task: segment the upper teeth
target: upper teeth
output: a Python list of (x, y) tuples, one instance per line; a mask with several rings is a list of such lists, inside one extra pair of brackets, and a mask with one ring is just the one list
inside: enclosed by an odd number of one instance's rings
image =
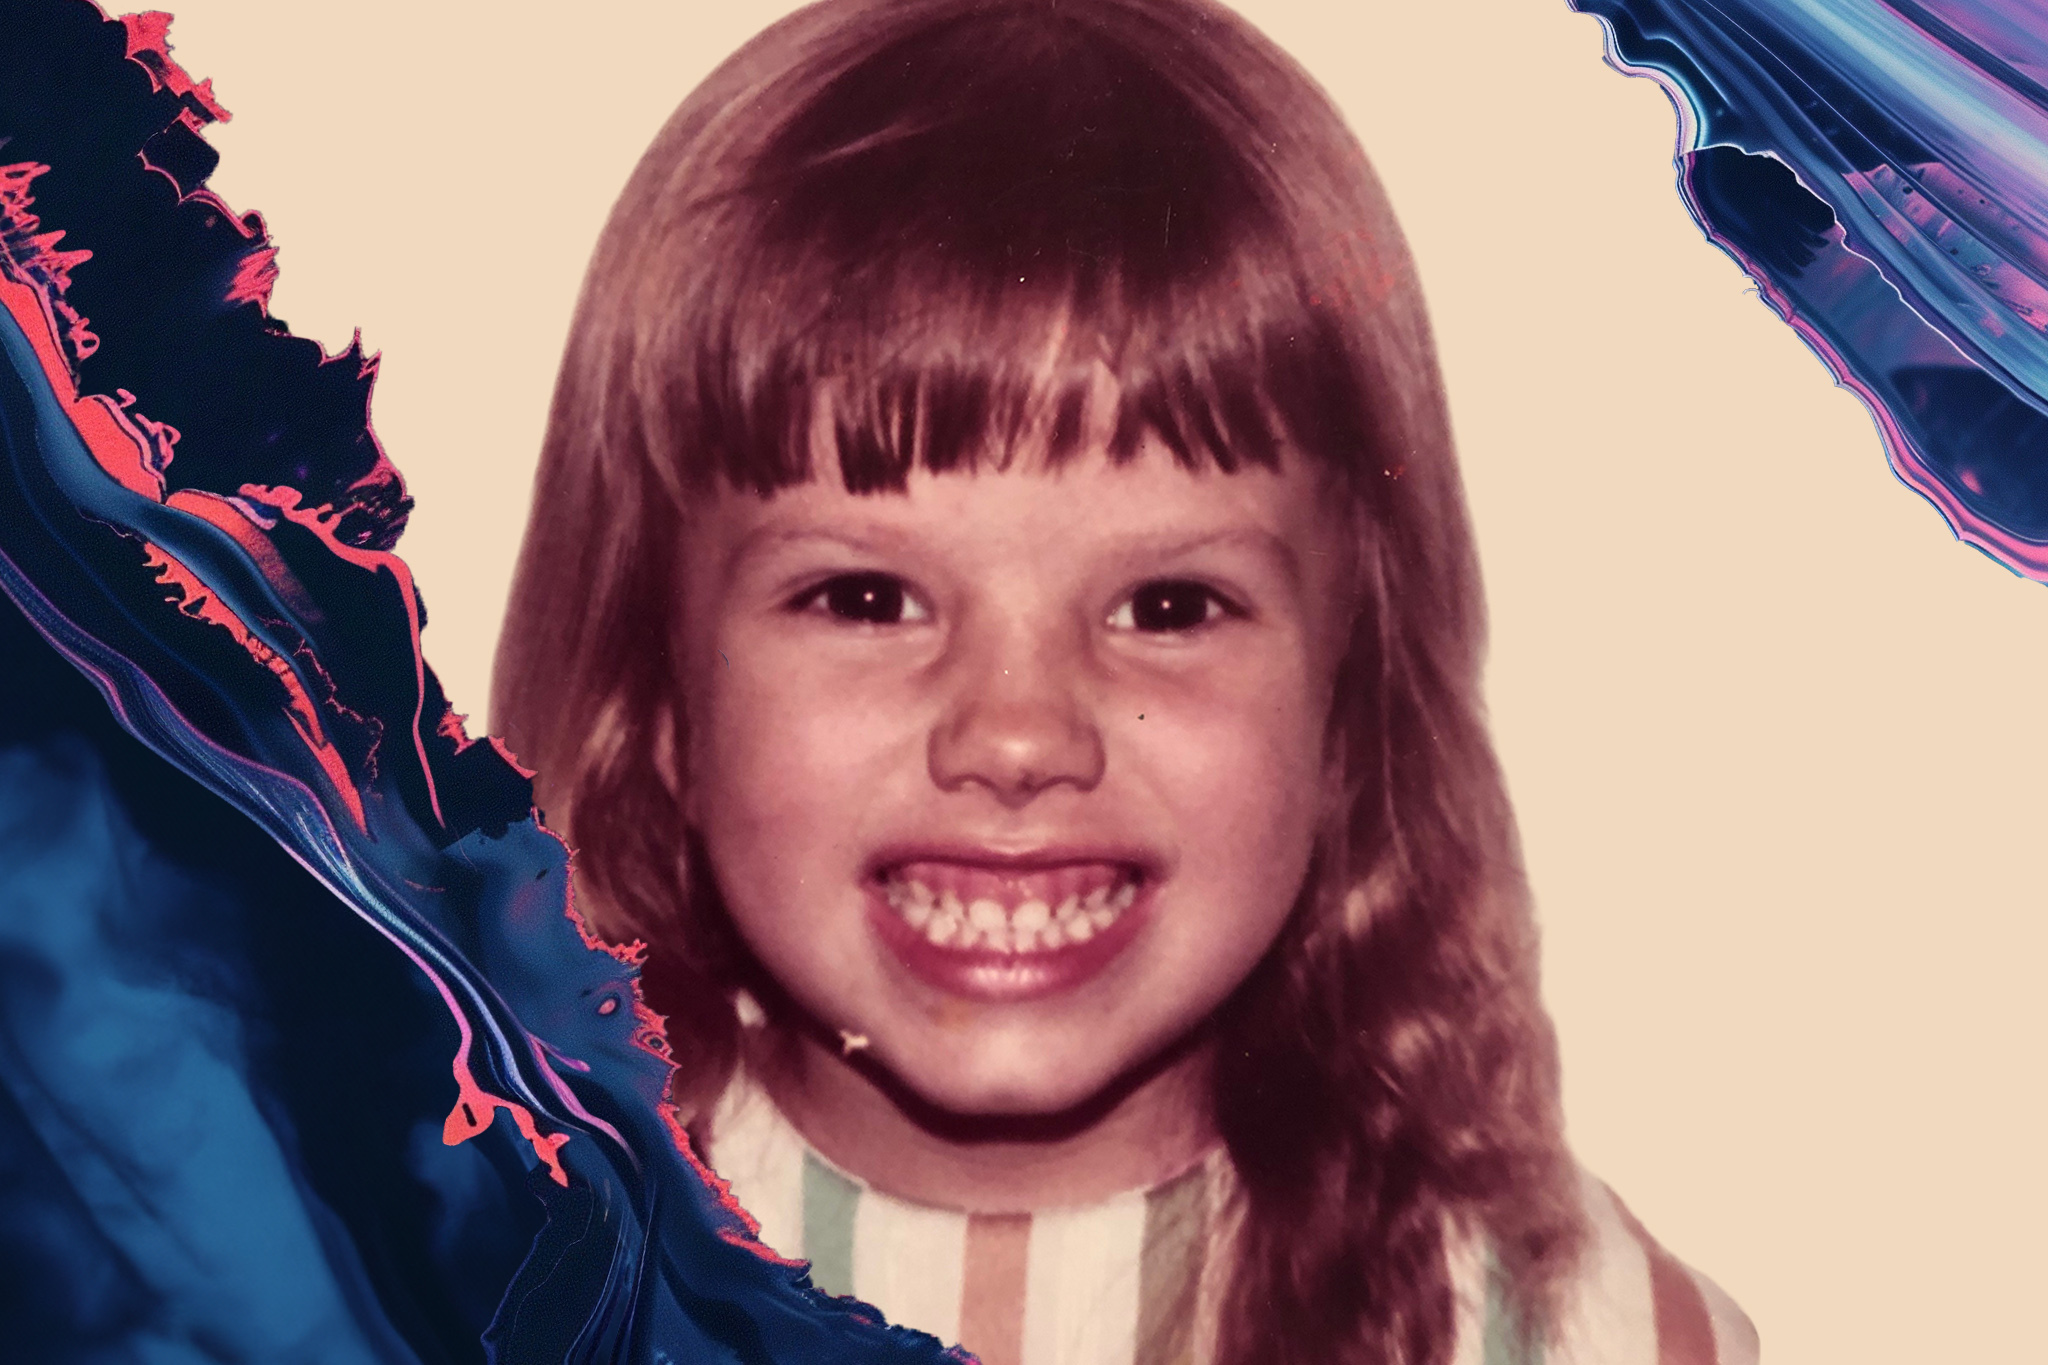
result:
[(891, 880), (886, 887), (886, 899), (905, 921), (935, 945), (1012, 953), (1044, 951), (1086, 941), (1115, 922), (1135, 900), (1136, 885), (1126, 880), (1115, 887), (1098, 887), (1085, 896), (1068, 895), (1056, 908), (1039, 899), (1028, 899), (1010, 910), (994, 899), (982, 898), (965, 905), (952, 890), (935, 893), (922, 882)]

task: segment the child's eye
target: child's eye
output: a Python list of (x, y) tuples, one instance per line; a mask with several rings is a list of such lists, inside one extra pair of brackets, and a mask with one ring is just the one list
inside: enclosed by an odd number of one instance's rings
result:
[(1155, 633), (1188, 631), (1235, 613), (1235, 608), (1207, 585), (1189, 580), (1159, 580), (1143, 584), (1112, 613), (1108, 624), (1113, 628)]
[(928, 619), (929, 613), (899, 578), (881, 573), (856, 573), (837, 576), (803, 593), (789, 604), (795, 610), (822, 611), (844, 620), (864, 624), (891, 625)]

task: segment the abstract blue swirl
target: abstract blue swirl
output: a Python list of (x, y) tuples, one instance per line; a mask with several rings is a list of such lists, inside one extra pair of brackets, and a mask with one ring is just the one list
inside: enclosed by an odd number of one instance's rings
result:
[(1756, 279), (1767, 299), (1873, 411), (1897, 474), (1941, 509), (1958, 535), (2026, 576), (2048, 579), (2048, 8), (2033, 0), (1573, 0), (1605, 22), (1614, 64), (1662, 80), (1679, 109), (1681, 189), (1694, 216)]

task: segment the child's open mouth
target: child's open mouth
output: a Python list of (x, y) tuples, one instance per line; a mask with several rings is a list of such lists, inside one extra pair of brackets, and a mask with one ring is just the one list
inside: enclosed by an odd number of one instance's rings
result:
[(1074, 987), (1106, 967), (1134, 936), (1149, 900), (1150, 875), (1134, 862), (1093, 860), (1022, 866), (922, 858), (885, 866), (875, 876), (871, 906), (877, 929), (913, 973), (947, 992), (994, 1001), (1028, 999)]
[(1137, 897), (1139, 869), (1116, 864), (1096, 863), (1026, 871), (993, 869), (956, 863), (910, 862), (887, 870), (882, 881), (886, 902), (911, 927), (936, 947), (1022, 955), (1055, 950), (1088, 941), (1113, 926)]

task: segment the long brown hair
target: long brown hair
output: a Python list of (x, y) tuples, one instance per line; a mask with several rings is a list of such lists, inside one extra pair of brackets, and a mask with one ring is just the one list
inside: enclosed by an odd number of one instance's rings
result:
[(1346, 785), (1292, 919), (1219, 1016), (1214, 1105), (1238, 1178), (1237, 1230), (1215, 1347), (1224, 1365), (1441, 1365), (1454, 1347), (1453, 1238), (1482, 1239), (1508, 1303), (1532, 1333), (1553, 1322), (1580, 1237), (1576, 1173), (1561, 1140), (1554, 1038), (1538, 997), (1534, 931), (1510, 813), (1483, 719), (1478, 685), (1484, 628), (1476, 565), (1421, 293), (1396, 221), (1359, 147), (1311, 79), (1239, 18), (1204, 0), (835, 0), (785, 19), (728, 61), (683, 104), (644, 157), (611, 216), (586, 282), (557, 390), (496, 672), (493, 720), (539, 776), (542, 807), (577, 848), (578, 889), (601, 932), (646, 941), (649, 1003), (668, 1016), (680, 1098), (704, 1100), (729, 1079), (739, 1041), (733, 1002), (751, 969), (686, 829), (677, 760), (688, 722), (668, 643), (678, 612), (677, 549), (692, 498), (718, 482), (765, 492), (811, 477), (812, 415), (828, 385), (842, 476), (853, 491), (900, 488), (910, 468), (967, 468), (1027, 437), (1071, 456), (1100, 363), (1119, 380), (1114, 459), (1155, 432), (1185, 465), (1273, 464), (1294, 451), (1336, 473), (1358, 508), (1364, 588), (1330, 726)]

